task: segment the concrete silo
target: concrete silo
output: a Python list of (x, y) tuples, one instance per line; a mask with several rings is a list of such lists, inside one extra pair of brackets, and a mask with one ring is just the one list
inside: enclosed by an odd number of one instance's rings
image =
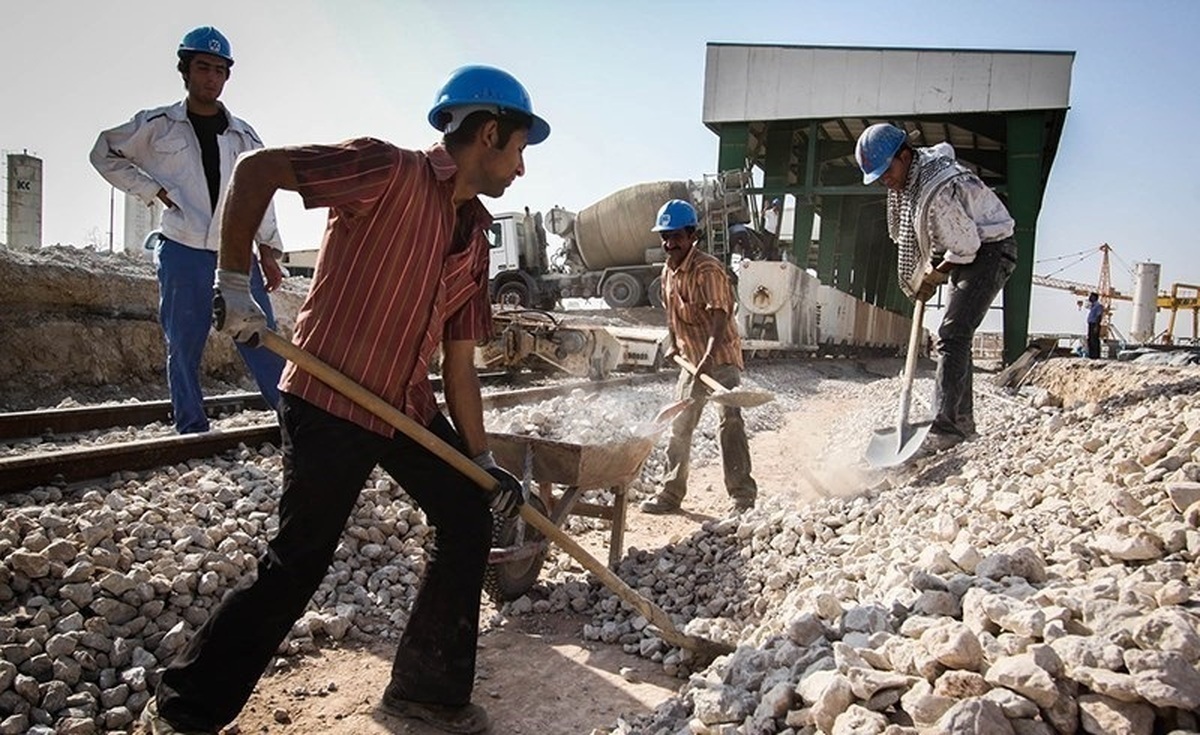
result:
[(7, 155), (7, 219), (6, 242), (11, 248), (39, 248), (42, 244), (42, 160), (25, 153), (16, 154)]
[(144, 248), (145, 241), (150, 232), (160, 227), (163, 207), (157, 200), (148, 206), (135, 196), (128, 194), (124, 194), (124, 230), (123, 247), (126, 253), (150, 259), (154, 254)]
[(1156, 328), (1157, 300), (1161, 269), (1161, 264), (1147, 262), (1135, 263), (1135, 279), (1130, 336), (1135, 343), (1145, 344), (1150, 342), (1155, 338)]

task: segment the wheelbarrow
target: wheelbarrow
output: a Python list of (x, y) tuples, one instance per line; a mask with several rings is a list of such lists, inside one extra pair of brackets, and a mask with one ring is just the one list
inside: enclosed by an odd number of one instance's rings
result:
[[(604, 519), (611, 522), (608, 561), (609, 568), (615, 567), (622, 556), (629, 483), (640, 475), (643, 464), (655, 445), (654, 436), (639, 436), (607, 444), (578, 444), (516, 434), (489, 433), (489, 444), (497, 463), (517, 477), (525, 477), (538, 490), (529, 501), (556, 526), (561, 528), (570, 514)], [(549, 541), (519, 516), (504, 523), (496, 523), (484, 588), (496, 603), (517, 599), (531, 588), (536, 581), (547, 553)], [(614, 497), (611, 505), (583, 502), (582, 497), (587, 490), (609, 489)]]

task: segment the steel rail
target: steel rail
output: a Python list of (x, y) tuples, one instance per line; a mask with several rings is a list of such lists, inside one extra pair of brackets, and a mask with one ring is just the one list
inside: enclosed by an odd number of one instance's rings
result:
[[(168, 400), (150, 401), (4, 413), (0, 413), (0, 441), (50, 435), (57, 435), (124, 426), (142, 426), (157, 422), (170, 422), (172, 407)], [(214, 396), (204, 399), (204, 409), (207, 416), (214, 418), (222, 414), (250, 410), (267, 410), (267, 405), (261, 394), (248, 392)], [(485, 373), (480, 375), (481, 382), (490, 383), (511, 378), (507, 373)], [(431, 378), (435, 390), (441, 390), (440, 378)]]
[[(170, 421), (171, 411), (170, 401), (161, 400), (130, 403), (112, 404), (8, 413), (0, 414), (0, 441), (53, 434), (66, 434), (121, 426), (140, 425)], [(212, 418), (228, 411), (266, 410), (266, 403), (259, 393), (239, 393), (209, 397), (204, 400), (205, 414)]]
[[(116, 472), (144, 470), (215, 455), (244, 445), (253, 447), (266, 443), (279, 444), (280, 436), (278, 424), (271, 420), (258, 425), (186, 435), (176, 435), (86, 448), (28, 454), (0, 459), (0, 494), (17, 492), (49, 484), (61, 485), (104, 477)], [(586, 381), (483, 395), (483, 408), (506, 408), (539, 401), (580, 390), (593, 392), (663, 380), (668, 373), (647, 373), (600, 381)], [(117, 404), (116, 407), (136, 404)]]

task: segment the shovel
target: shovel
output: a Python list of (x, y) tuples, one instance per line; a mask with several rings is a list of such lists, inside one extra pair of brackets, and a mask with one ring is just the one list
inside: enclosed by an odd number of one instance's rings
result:
[(892, 467), (902, 464), (914, 456), (921, 447), (931, 429), (932, 421), (910, 424), (908, 420), (920, 336), (922, 331), (925, 302), (918, 300), (915, 304), (900, 396), (897, 426), (876, 430), (866, 450), (866, 459), (871, 466), (878, 469)]
[(774, 400), (774, 395), (766, 391), (741, 388), (728, 389), (711, 376), (707, 374), (697, 374), (697, 368), (681, 355), (675, 354), (673, 360), (694, 377), (699, 378), (712, 392), (709, 399), (718, 404), (742, 408), (750, 408), (759, 406)]
[[(472, 461), (394, 407), (321, 360), (270, 330), (264, 330), (260, 335), (260, 344), (293, 363), (385, 421), (428, 450), (489, 493), (496, 491), (497, 481)], [(677, 629), (668, 614), (653, 602), (641, 596), (546, 517), (527, 503), (519, 508), (522, 519), (562, 548), (618, 596), (659, 629), (662, 638), (672, 645), (691, 651), (706, 663), (735, 650), (732, 646), (685, 633)]]

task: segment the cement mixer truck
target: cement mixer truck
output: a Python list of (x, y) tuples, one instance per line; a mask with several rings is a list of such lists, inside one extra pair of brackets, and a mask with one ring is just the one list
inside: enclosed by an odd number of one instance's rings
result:
[[(752, 221), (745, 189), (751, 184), (748, 173), (736, 171), (705, 177), (702, 182), (668, 181), (637, 184), (614, 193), (575, 214), (558, 206), (545, 213), (501, 213), (496, 216), (489, 236), (491, 240), (490, 277), (492, 301), (496, 303), (551, 310), (563, 297), (602, 298), (612, 309), (649, 305), (661, 307), (659, 279), (665, 257), (658, 234), (649, 231), (660, 206), (670, 199), (685, 199), (696, 205), (705, 237), (700, 246), (728, 262), (729, 248), (728, 224)], [(547, 231), (562, 238), (563, 248), (553, 255), (546, 239)]]

